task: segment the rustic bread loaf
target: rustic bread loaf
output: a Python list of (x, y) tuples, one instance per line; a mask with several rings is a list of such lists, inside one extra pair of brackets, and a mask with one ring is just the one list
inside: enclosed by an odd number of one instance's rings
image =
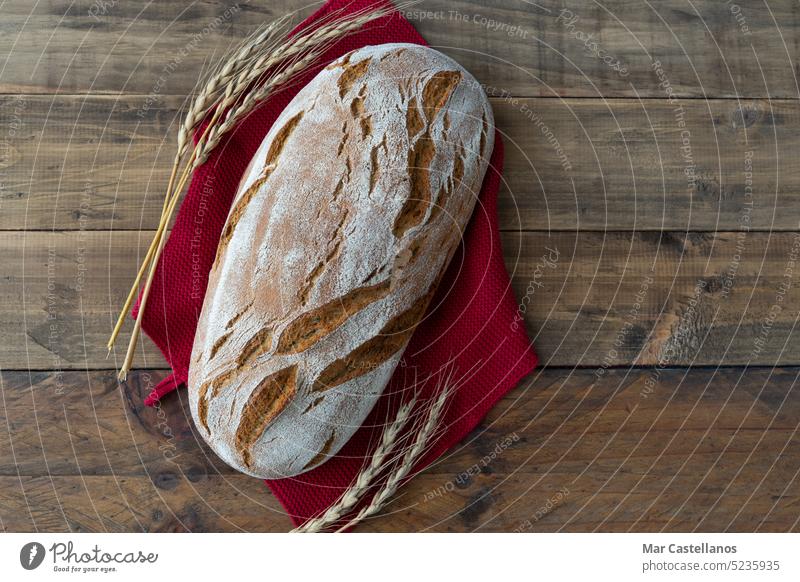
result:
[(431, 48), (407, 44), (387, 44), (359, 49), (326, 66), (288, 105), (269, 132), (247, 170), (222, 233), (196, 335), (189, 376), (191, 411), (200, 433), (223, 460), (240, 471), (262, 478), (280, 478), (306, 472), (336, 453), (363, 422), (392, 375), (415, 328), (424, 315), (438, 283), (459, 242), (477, 198), (493, 145), (494, 123), (489, 101), (473, 77), (454, 61)]

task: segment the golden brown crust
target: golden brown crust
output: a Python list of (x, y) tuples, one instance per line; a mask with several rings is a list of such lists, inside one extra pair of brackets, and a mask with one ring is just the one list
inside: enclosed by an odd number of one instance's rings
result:
[(357, 288), (342, 297), (336, 299), (316, 309), (304, 313), (296, 318), (284, 329), (275, 352), (277, 354), (292, 354), (305, 351), (321, 339), (335, 330), (350, 317), (372, 303), (386, 296), (390, 290), (390, 281), (385, 281), (372, 286)]
[(426, 309), (431, 296), (430, 292), (413, 303), (411, 308), (390, 320), (375, 337), (369, 339), (343, 358), (337, 359), (322, 371), (314, 384), (313, 390), (316, 392), (325, 391), (365, 374), (377, 368), (391, 357), (404, 348)]
[(252, 392), (242, 411), (236, 433), (236, 448), (241, 455), (245, 466), (251, 466), (251, 448), (267, 426), (289, 403), (296, 393), (296, 386), (297, 366), (292, 366), (265, 377)]

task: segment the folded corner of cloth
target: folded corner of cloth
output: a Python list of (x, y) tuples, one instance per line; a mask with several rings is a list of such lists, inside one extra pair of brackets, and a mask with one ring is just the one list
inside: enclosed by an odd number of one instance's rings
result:
[[(416, 330), (405, 353), (404, 362), (423, 376), (436, 374), (445, 364), (464, 376), (449, 403), (442, 424), (445, 431), (423, 461), (428, 464), (470, 432), (502, 396), (535, 368), (538, 358), (523, 326), (503, 259), (496, 206), (502, 176), (503, 142), (498, 134), (476, 208), (460, 246), (432, 302), (432, 310)], [(194, 336), (219, 238), (243, 172), (277, 117), (302, 86), (316, 74), (317, 68), (291, 87), (265, 101), (194, 174), (157, 267), (146, 309), (140, 315), (136, 307), (134, 317), (142, 316), (142, 329), (156, 344), (174, 370), (144, 401), (149, 407), (186, 382)], [(370, 417), (336, 456), (312, 471), (296, 477), (266, 482), (297, 525), (329, 507), (353, 480), (375, 441), (374, 428), (394, 404), (388, 395), (381, 398)], [(319, 68), (350, 51), (367, 45), (394, 42), (427, 44), (402, 15), (394, 12), (337, 41), (320, 59)], [(369, 6), (391, 5), (383, 0), (331, 0), (294, 30), (302, 29), (334, 10), (357, 11)], [(391, 385), (404, 382), (399, 370)]]

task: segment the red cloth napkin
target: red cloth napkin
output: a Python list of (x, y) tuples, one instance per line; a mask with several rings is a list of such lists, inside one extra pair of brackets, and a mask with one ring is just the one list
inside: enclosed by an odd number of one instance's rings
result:
[[(496, 210), (503, 160), (503, 142), (497, 133), (491, 161), (471, 222), (425, 318), (415, 332), (404, 355), (404, 366), (399, 368), (376, 407), (359, 430), (336, 456), (312, 471), (296, 477), (266, 482), (297, 525), (324, 510), (351, 484), (380, 435), (383, 424), (400, 403), (403, 392), (413, 381), (442, 374), (443, 369), (455, 374), (461, 385), (451, 398), (443, 421), (444, 432), (419, 467), (425, 466), (463, 438), (507, 391), (533, 370), (538, 361), (525, 331), (516, 324), (517, 307), (502, 258)], [(195, 173), (161, 257), (141, 326), (162, 352), (174, 370), (144, 401), (149, 406), (186, 382), (195, 331), (219, 237), (244, 170), (276, 118), (298, 91), (327, 63), (358, 47), (393, 42), (427, 44), (406, 19), (396, 12), (339, 41), (323, 57), (318, 67), (287, 89), (277, 94), (252, 114)], [(389, 6), (388, 0), (331, 0), (297, 28), (305, 27), (334, 10), (356, 11), (371, 5)], [(422, 397), (431, 395), (436, 386), (433, 380), (424, 385)]]

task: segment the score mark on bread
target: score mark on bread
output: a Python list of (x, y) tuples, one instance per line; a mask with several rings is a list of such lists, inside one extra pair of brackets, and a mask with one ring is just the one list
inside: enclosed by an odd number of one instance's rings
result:
[(278, 371), (264, 378), (252, 392), (241, 414), (235, 437), (236, 446), (246, 467), (251, 467), (251, 448), (254, 443), (261, 435), (266, 427), (288, 404), (296, 392), (297, 366), (293, 365)]
[(283, 125), (276, 135), (269, 148), (265, 162), (265, 166), (262, 174), (235, 203), (229, 214), (218, 245), (215, 263), (216, 264), (231, 238), (238, 222), (255, 195), (259, 192), (269, 178), (288, 139), (303, 117), (304, 112), (300, 111)]
[(436, 73), (427, 81), (422, 92), (422, 104), (426, 120), (423, 122), (419, 115), (415, 98), (409, 105), (406, 116), (407, 131), (410, 139), (418, 134), (421, 126), (425, 127), (425, 131), (408, 153), (408, 172), (411, 182), (411, 192), (395, 221), (393, 231), (396, 238), (402, 238), (408, 230), (420, 223), (431, 203), (430, 180), (430, 166), (436, 153), (436, 146), (431, 134), (434, 118), (463, 76), (457, 71), (441, 71)]
[(278, 343), (275, 354), (292, 354), (304, 351), (342, 324), (352, 315), (358, 312), (368, 305), (386, 296), (391, 288), (388, 280), (372, 286), (357, 288), (342, 297), (336, 299), (318, 308), (302, 314), (292, 321), (285, 329)]

